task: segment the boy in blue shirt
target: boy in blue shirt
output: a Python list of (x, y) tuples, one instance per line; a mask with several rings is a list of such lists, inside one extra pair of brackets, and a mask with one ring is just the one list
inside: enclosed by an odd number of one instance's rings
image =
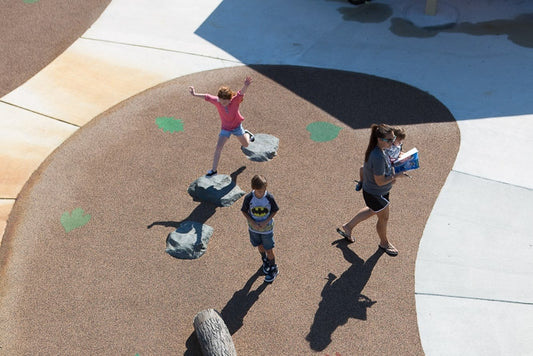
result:
[(252, 191), (245, 196), (241, 210), (247, 220), (248, 224), (250, 240), (252, 246), (257, 247), (263, 262), (263, 271), (266, 275), (265, 282), (270, 283), (275, 279), (278, 273), (278, 268), (275, 262), (275, 256), (273, 251), (274, 245), (273, 229), (274, 225), (273, 218), (276, 214), (279, 208), (272, 194), (267, 191), (267, 182), (265, 177), (260, 175), (255, 175), (251, 181)]

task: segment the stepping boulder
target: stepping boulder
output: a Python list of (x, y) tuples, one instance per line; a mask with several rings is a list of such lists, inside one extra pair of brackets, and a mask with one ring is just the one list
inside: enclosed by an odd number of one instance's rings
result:
[(269, 161), (276, 156), (279, 146), (279, 139), (274, 136), (266, 134), (255, 134), (255, 141), (250, 143), (248, 147), (241, 147), (241, 149), (246, 156), (252, 161), (261, 162)]
[(217, 206), (224, 207), (230, 206), (240, 198), (246, 194), (231, 178), (230, 176), (222, 174), (218, 174), (211, 177), (203, 176), (191, 183), (188, 189), (188, 193), (192, 196), (195, 201), (209, 202)]
[(213, 233), (213, 228), (207, 225), (191, 221), (185, 221), (180, 224), (177, 230), (170, 233), (167, 238), (166, 245), (166, 252), (174, 257), (182, 259), (196, 259), (202, 256), (207, 249), (207, 245)]

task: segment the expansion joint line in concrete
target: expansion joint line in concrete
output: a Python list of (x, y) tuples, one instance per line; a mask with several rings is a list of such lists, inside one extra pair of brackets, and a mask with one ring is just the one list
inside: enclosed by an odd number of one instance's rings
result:
[(16, 198), (12, 198), (0, 197), (0, 202), (15, 202), (16, 200)]
[(142, 48), (155, 50), (188, 55), (207, 58), (223, 61), (234, 63), (239, 63), (239, 64), (243, 63), (239, 61), (226, 59), (218, 57), (205, 55), (196, 53), (182, 51), (174, 50), (166, 48), (156, 47), (144, 45), (128, 43), (124, 42), (108, 40), (95, 38), (85, 37), (80, 37), (80, 39), (86, 40), (106, 43), (132, 47)]
[(533, 302), (525, 302), (517, 301), (503, 300), (487, 298), (476, 297), (462, 296), (450, 295), (434, 293), (422, 293), (416, 292), (415, 295), (417, 296), (438, 297), (445, 298), (462, 299), (482, 301), (513, 304), (528, 305), (533, 305)]
[(45, 114), (17, 105), (4, 101), (0, 100), (1, 103), (12, 106), (19, 109), (34, 113), (47, 118), (63, 123), (73, 126), (77, 128), (80, 128), (80, 126), (64, 120)]
[(495, 183), (502, 184), (522, 189), (529, 190), (529, 191), (533, 190), (532, 188), (530, 188), (506, 182), (495, 180), (488, 178), (468, 173), (455, 170), (452, 170), (452, 172), (463, 175), (478, 179), (479, 179)]

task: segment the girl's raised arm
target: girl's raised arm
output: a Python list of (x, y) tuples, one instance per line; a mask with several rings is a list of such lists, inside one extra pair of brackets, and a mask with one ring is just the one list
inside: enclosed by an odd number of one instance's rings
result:
[(189, 89), (190, 94), (196, 97), (200, 97), (205, 98), (205, 95), (207, 94), (197, 93), (196, 94), (194, 87), (192, 86), (190, 86)]
[(244, 84), (240, 91), (243, 95), (246, 91), (248, 87), (252, 82), (252, 78), (248, 76), (248, 78), (247, 76), (244, 82)]

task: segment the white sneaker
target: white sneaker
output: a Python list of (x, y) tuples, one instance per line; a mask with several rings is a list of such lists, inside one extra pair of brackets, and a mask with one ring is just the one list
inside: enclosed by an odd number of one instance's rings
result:
[(250, 142), (254, 142), (255, 140), (255, 136), (248, 130), (244, 130), (244, 132), (249, 134), (250, 140)]

